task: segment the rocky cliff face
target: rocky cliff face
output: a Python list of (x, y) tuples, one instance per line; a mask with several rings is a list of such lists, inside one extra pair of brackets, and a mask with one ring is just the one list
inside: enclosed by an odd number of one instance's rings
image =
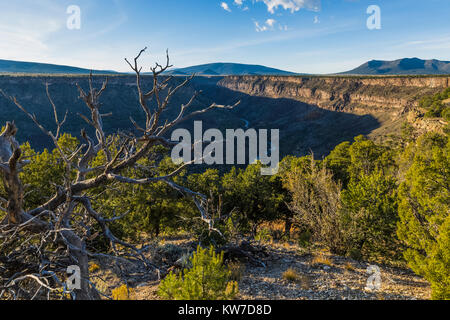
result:
[(359, 114), (372, 114), (387, 113), (393, 118), (397, 117), (418, 106), (418, 101), (421, 96), (438, 92), (450, 85), (450, 77), (328, 77), (254, 76), (230, 76), (222, 79), (218, 84), (232, 90), (252, 95), (274, 98), (287, 98), (315, 105), (327, 110), (342, 111)]
[[(166, 119), (173, 119), (178, 115), (181, 105), (190, 100), (194, 92), (202, 92), (195, 100), (192, 111), (208, 107), (213, 103), (224, 105), (234, 105), (238, 100), (242, 103), (232, 110), (216, 109), (180, 124), (184, 128), (192, 130), (194, 120), (202, 120), (204, 129), (215, 128), (222, 130), (239, 128), (280, 129), (280, 155), (308, 155), (311, 151), (319, 158), (325, 156), (341, 142), (350, 141), (356, 136), (362, 134), (376, 139), (400, 132), (403, 122), (408, 120), (425, 132), (441, 125), (439, 121), (431, 121), (420, 118), (421, 112), (416, 110), (418, 99), (423, 95), (437, 92), (449, 85), (450, 78), (442, 77), (304, 77), (278, 76), (237, 76), (233, 77), (197, 77), (174, 96), (165, 113)], [(87, 87), (87, 77), (78, 76), (0, 76), (0, 88), (6, 93), (15, 97), (49, 129), (54, 128), (53, 114), (45, 90), (45, 84), (49, 82), (49, 89), (60, 115), (69, 110), (68, 118), (63, 130), (78, 137), (81, 128), (86, 128), (85, 121), (77, 114), (86, 114), (88, 108), (80, 101), (75, 83)], [(134, 130), (129, 117), (140, 123), (145, 123), (145, 116), (139, 106), (134, 76), (110, 76), (108, 87), (101, 99), (103, 113), (112, 115), (104, 120), (104, 126), (107, 133)], [(21, 142), (30, 141), (34, 149), (41, 150), (45, 147), (51, 147), (51, 141), (36, 126), (32, 125), (26, 115), (0, 94), (0, 123), (15, 121), (19, 129), (18, 138)], [(143, 88), (152, 88), (152, 77), (143, 77)], [(94, 76), (95, 87), (101, 86), (104, 76)], [(184, 77), (175, 77), (169, 84), (174, 87), (182, 81)]]

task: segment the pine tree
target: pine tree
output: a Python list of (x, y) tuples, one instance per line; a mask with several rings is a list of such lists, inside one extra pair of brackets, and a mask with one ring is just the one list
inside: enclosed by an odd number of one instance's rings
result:
[(432, 133), (424, 136), (419, 139), (416, 146), (407, 150), (403, 156), (407, 159), (412, 159), (412, 164), (406, 175), (406, 179), (400, 188), (400, 200), (399, 209), (400, 221), (398, 225), (398, 236), (409, 246), (404, 255), (411, 268), (418, 274), (423, 276), (432, 284), (433, 299), (450, 299), (450, 177), (450, 142), (447, 136)]

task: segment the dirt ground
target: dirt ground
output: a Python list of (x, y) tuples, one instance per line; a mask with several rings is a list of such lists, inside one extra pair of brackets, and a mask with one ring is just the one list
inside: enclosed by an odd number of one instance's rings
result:
[[(296, 245), (272, 244), (262, 245), (266, 254), (262, 260), (265, 266), (248, 263), (241, 263), (242, 274), (239, 284), (239, 294), (238, 299), (247, 300), (389, 300), (419, 300), (430, 299), (431, 291), (428, 283), (407, 269), (396, 268), (380, 265), (373, 267), (370, 273), (366, 270), (371, 264), (337, 256), (321, 251), (307, 253)], [(153, 251), (153, 255), (158, 257), (156, 262), (166, 267), (173, 263), (173, 260), (194, 248), (193, 243), (187, 240), (166, 240), (159, 248)], [(128, 284), (134, 291), (133, 299), (142, 300), (159, 300), (157, 293), (159, 281), (154, 279), (143, 281), (131, 279)], [(120, 285), (113, 271), (100, 269), (96, 274), (101, 281), (96, 281), (99, 288), (105, 292), (109, 292)], [(379, 267), (379, 285), (372, 290), (366, 286), (373, 282), (369, 281), (376, 276), (376, 267)], [(288, 269), (295, 274), (294, 279), (286, 280), (283, 275)], [(175, 257), (171, 259), (161, 258), (161, 252), (168, 252)]]

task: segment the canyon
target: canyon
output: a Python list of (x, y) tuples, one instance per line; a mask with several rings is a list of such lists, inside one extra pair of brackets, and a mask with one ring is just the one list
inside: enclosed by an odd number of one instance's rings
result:
[[(178, 125), (192, 131), (194, 120), (203, 121), (205, 129), (214, 128), (221, 130), (242, 128), (267, 129), (280, 129), (280, 156), (313, 154), (319, 158), (325, 156), (339, 143), (352, 140), (356, 136), (362, 134), (374, 140), (382, 140), (392, 134), (399, 134), (403, 123), (408, 121), (422, 131), (439, 130), (442, 120), (437, 119), (425, 120), (422, 116), (423, 112), (417, 105), (422, 96), (439, 92), (450, 85), (450, 76), (250, 76), (200, 77), (195, 78), (174, 97), (164, 115), (168, 119), (175, 118), (183, 103), (187, 103), (194, 92), (200, 92), (192, 107), (194, 111), (214, 103), (232, 105), (238, 101), (242, 102), (232, 110), (217, 109)], [(78, 137), (82, 127), (87, 127), (79, 114), (86, 114), (87, 108), (78, 98), (76, 83), (87, 88), (87, 77), (82, 75), (57, 76), (53, 75), (0, 75), (0, 87), (7, 95), (14, 96), (50, 130), (55, 128), (50, 105), (45, 92), (45, 84), (49, 83), (49, 90), (61, 115), (68, 109), (68, 119), (63, 130)], [(106, 133), (134, 130), (129, 117), (140, 123), (146, 119), (139, 106), (135, 78), (130, 75), (111, 75), (109, 79), (109, 84), (101, 100), (103, 113), (111, 115), (104, 120)], [(15, 121), (19, 129), (18, 137), (21, 142), (30, 141), (32, 147), (38, 150), (52, 146), (49, 140), (21, 111), (0, 94), (0, 120), (3, 125), (7, 121)], [(152, 76), (143, 76), (143, 88), (151, 88)], [(174, 77), (170, 81), (170, 86), (177, 86), (185, 77)], [(104, 76), (94, 75), (94, 85), (101, 86)]]
[(392, 115), (399, 115), (418, 107), (418, 102), (421, 97), (441, 91), (450, 85), (450, 77), (446, 76), (436, 77), (348, 77), (342, 76), (328, 77), (252, 76), (230, 76), (222, 79), (218, 84), (229, 89), (252, 95), (274, 98), (288, 98), (319, 106), (321, 108), (336, 111), (376, 114), (381, 111), (386, 112), (392, 112)]
[(408, 122), (421, 132), (433, 130), (441, 131), (444, 122), (440, 119), (424, 119), (422, 115), (424, 111), (419, 109), (419, 101), (423, 96), (436, 94), (450, 86), (450, 76), (331, 76), (325, 77), (315, 76), (309, 77), (293, 76), (229, 76), (219, 81), (219, 85), (231, 90), (251, 95), (278, 99), (282, 98), (291, 99), (317, 106), (321, 109), (360, 115), (371, 115), (380, 122), (380, 126), (369, 134), (372, 138), (384, 139), (388, 134), (398, 133), (400, 123)]

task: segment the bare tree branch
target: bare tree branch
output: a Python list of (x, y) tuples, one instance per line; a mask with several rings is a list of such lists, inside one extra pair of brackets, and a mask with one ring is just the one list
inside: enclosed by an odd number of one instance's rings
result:
[[(127, 213), (108, 219), (103, 217), (99, 210), (94, 209), (92, 190), (111, 188), (118, 184), (130, 184), (143, 185), (158, 182), (163, 182), (186, 197), (191, 198), (209, 229), (221, 233), (214, 227), (215, 219), (209, 211), (207, 197), (174, 182), (173, 178), (191, 163), (185, 163), (170, 173), (160, 176), (156, 172), (159, 163), (141, 170), (143, 177), (128, 177), (128, 173), (143, 168), (139, 160), (156, 158), (151, 149), (156, 146), (172, 147), (176, 144), (165, 137), (167, 132), (181, 122), (216, 108), (233, 109), (237, 104), (230, 106), (213, 104), (203, 109), (186, 114), (195, 102), (199, 93), (195, 93), (181, 108), (177, 118), (160, 123), (162, 114), (168, 107), (172, 98), (192, 81), (194, 74), (170, 88), (170, 83), (178, 81), (171, 77), (164, 77), (161, 81), (160, 76), (171, 67), (168, 51), (165, 65), (156, 64), (151, 69), (153, 86), (147, 92), (144, 88), (139, 63), (140, 57), (147, 51), (145, 47), (132, 61), (124, 59), (135, 73), (139, 103), (146, 119), (145, 125), (140, 125), (130, 117), (131, 122), (140, 135), (121, 133), (108, 137), (103, 128), (103, 118), (112, 115), (102, 113), (100, 100), (108, 85), (108, 78), (104, 80), (100, 88), (95, 87), (92, 71), (88, 79), (88, 92), (76, 83), (81, 99), (89, 109), (90, 116), (80, 115), (95, 131), (95, 138), (90, 138), (85, 129), (81, 130), (81, 138), (84, 143), (69, 151), (62, 149), (59, 141), (68, 113), (61, 119), (58, 113), (58, 109), (51, 96), (48, 83), (46, 93), (51, 106), (56, 126), (54, 133), (43, 126), (17, 99), (0, 92), (35, 123), (42, 132), (51, 138), (65, 166), (64, 186), (57, 186), (52, 198), (40, 206), (24, 211), (24, 188), (18, 175), (27, 162), (22, 158), (21, 150), (15, 138), (17, 129), (14, 123), (8, 123), (0, 136), (0, 170), (7, 195), (6, 199), (0, 198), (0, 210), (7, 213), (0, 225), (0, 262), (19, 270), (13, 274), (0, 268), (0, 297), (7, 295), (15, 299), (23, 298), (34, 299), (45, 293), (47, 298), (62, 286), (61, 278), (68, 264), (76, 264), (81, 268), (82, 288), (69, 293), (76, 299), (100, 299), (101, 295), (90, 280), (89, 258), (109, 258), (117, 262), (124, 258), (120, 248), (126, 249), (126, 257), (142, 265), (148, 270), (159, 271), (144, 255), (146, 248), (139, 248), (116, 237), (107, 224), (124, 217)], [(98, 236), (98, 232), (109, 241), (113, 254), (92, 252), (86, 246), (87, 241)], [(22, 261), (34, 261), (25, 267)], [(155, 104), (153, 110), (149, 104), (150, 100)], [(61, 250), (58, 246), (66, 248)]]

